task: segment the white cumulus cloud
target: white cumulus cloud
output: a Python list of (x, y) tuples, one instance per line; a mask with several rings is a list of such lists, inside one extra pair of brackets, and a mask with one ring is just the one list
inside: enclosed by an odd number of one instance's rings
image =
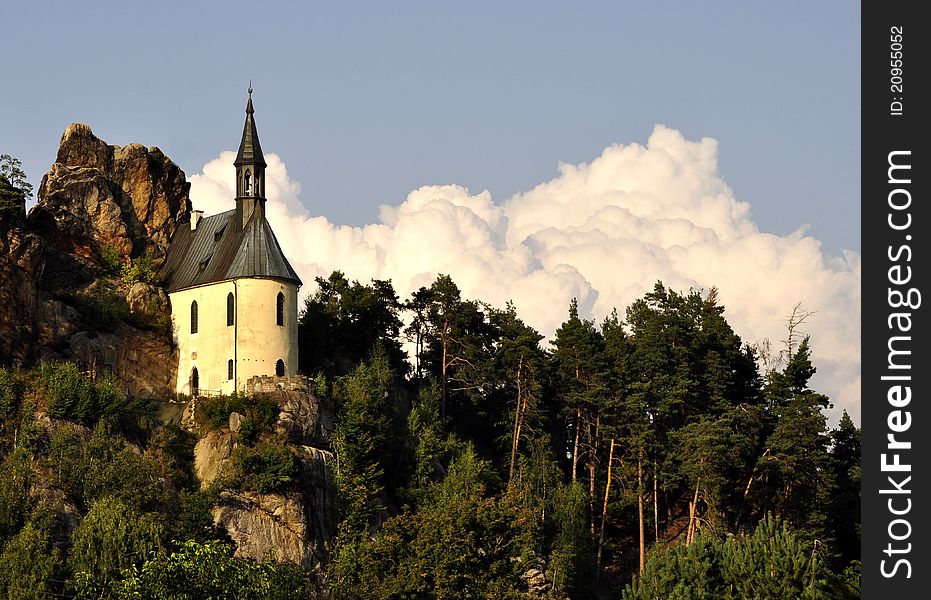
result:
[[(620, 312), (661, 280), (674, 291), (717, 287), (727, 320), (746, 343), (786, 338), (785, 320), (799, 301), (812, 314), (800, 328), (812, 336), (813, 360), (819, 371), (811, 385), (831, 397), (836, 406), (834, 422), (843, 408), (859, 423), (860, 387), (860, 255), (849, 251), (837, 258), (824, 254), (819, 241), (805, 234), (804, 226), (786, 237), (760, 231), (751, 218), (750, 204), (739, 201), (717, 170), (717, 142), (710, 138), (689, 142), (677, 131), (658, 124), (646, 144), (612, 145), (588, 164), (560, 164), (557, 177), (497, 204), (487, 190), (474, 194), (459, 185), (429, 185), (413, 190), (401, 204), (381, 206), (378, 223), (357, 227), (332, 225), (324, 216), (311, 215), (300, 200), (300, 184), (289, 177), (285, 165), (276, 154), (266, 154), (267, 215), (289, 260), (305, 282), (302, 295), (313, 293), (313, 278), (339, 268), (352, 280), (391, 279), (402, 300), (443, 272), (452, 276), (465, 295), (501, 306), (512, 299), (523, 319), (549, 337), (566, 317), (569, 299), (577, 297), (582, 314), (600, 320), (616, 306)], [(231, 209), (234, 196), (234, 153), (225, 151), (190, 178), (193, 207), (209, 214)]]

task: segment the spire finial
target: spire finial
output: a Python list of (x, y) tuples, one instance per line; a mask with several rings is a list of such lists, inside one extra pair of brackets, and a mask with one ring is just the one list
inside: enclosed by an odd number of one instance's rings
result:
[(253, 89), (251, 79), (251, 77), (249, 81), (249, 86), (247, 91), (251, 99), (252, 92), (253, 94)]

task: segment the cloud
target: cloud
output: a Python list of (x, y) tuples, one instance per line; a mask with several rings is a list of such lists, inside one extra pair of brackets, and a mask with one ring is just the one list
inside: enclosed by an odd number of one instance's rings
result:
[[(391, 279), (402, 299), (422, 285), (429, 285), (438, 273), (450, 274), (466, 296), (501, 306), (512, 299), (523, 319), (549, 337), (566, 317), (569, 299), (577, 297), (582, 314), (600, 320), (616, 306), (620, 312), (660, 281), (677, 291), (717, 287), (728, 320), (746, 343), (770, 339), (776, 346), (786, 335), (785, 320), (799, 301), (812, 314), (800, 328), (812, 336), (813, 360), (819, 371), (811, 385), (830, 396), (837, 407), (834, 422), (843, 408), (859, 423), (860, 387), (860, 255), (849, 251), (838, 257), (827, 256), (803, 227), (786, 237), (761, 232), (751, 218), (750, 204), (739, 201), (717, 170), (717, 142), (709, 138), (689, 142), (677, 131), (658, 124), (646, 144), (611, 145), (589, 164), (559, 164), (557, 177), (497, 204), (487, 190), (474, 194), (459, 185), (428, 185), (412, 191), (401, 204), (380, 207), (379, 222), (361, 227), (335, 226), (323, 216), (311, 215), (300, 200), (300, 184), (290, 179), (284, 164), (276, 154), (266, 154), (267, 215), (285, 252), (305, 283), (302, 295), (314, 292), (313, 278), (339, 268), (352, 280)], [(210, 214), (230, 209), (234, 195), (233, 152), (223, 152), (191, 178), (193, 206)]]

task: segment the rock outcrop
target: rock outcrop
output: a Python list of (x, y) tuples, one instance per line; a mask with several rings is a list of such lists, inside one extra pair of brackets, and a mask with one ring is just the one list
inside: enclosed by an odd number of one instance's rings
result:
[[(237, 556), (263, 559), (270, 555), (278, 559), (311, 566), (319, 560), (327, 540), (335, 534), (336, 500), (332, 471), (334, 459), (328, 448), (332, 432), (333, 412), (329, 403), (319, 401), (313, 393), (290, 390), (279, 390), (270, 394), (278, 401), (280, 410), (276, 434), (280, 440), (291, 439), (300, 441), (288, 443), (289, 449), (299, 461), (300, 469), (297, 485), (285, 492), (260, 494), (254, 491), (231, 489), (222, 492), (214, 511), (214, 522), (224, 527), (235, 544)], [(241, 415), (230, 414), (230, 427), (206, 432), (197, 443), (194, 450), (194, 467), (202, 488), (233, 481), (235, 474), (232, 457), (241, 440), (236, 430), (241, 423)]]
[(0, 364), (66, 359), (99, 366), (114, 373), (127, 392), (146, 397), (166, 396), (173, 392), (176, 362), (169, 324), (167, 296), (159, 287), (140, 282), (123, 282), (119, 277), (120, 266), (144, 258), (156, 273), (166, 254), (172, 233), (190, 216), (189, 186), (182, 171), (158, 149), (134, 144), (122, 147), (109, 145), (95, 136), (87, 125), (71, 124), (63, 134), (57, 158), (40, 185), (37, 204), (24, 219), (0, 217)]
[(186, 182), (184, 173), (158, 149), (132, 144), (123, 147), (108, 145), (94, 135), (88, 125), (72, 124), (64, 131), (56, 161), (43, 179), (39, 189), (39, 203), (27, 216), (27, 223), (58, 251), (86, 259), (97, 257), (105, 246), (116, 248), (124, 258), (138, 257), (149, 251), (162, 258), (167, 253), (168, 245), (179, 219), (190, 211), (188, 196), (190, 184)]
[(264, 560), (270, 556), (278, 560), (311, 566), (318, 560), (314, 554), (315, 545), (308, 542), (311, 538), (303, 499), (299, 493), (281, 494), (260, 494), (252, 492), (223, 492), (214, 513), (215, 522), (224, 527), (236, 544), (236, 556)]

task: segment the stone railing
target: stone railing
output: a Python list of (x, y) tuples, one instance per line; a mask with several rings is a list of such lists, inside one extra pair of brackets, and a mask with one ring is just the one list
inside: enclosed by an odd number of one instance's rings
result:
[(270, 376), (265, 375), (250, 377), (246, 383), (246, 391), (247, 395), (263, 393), (270, 393), (279, 390), (310, 392), (314, 391), (314, 380), (302, 375)]

